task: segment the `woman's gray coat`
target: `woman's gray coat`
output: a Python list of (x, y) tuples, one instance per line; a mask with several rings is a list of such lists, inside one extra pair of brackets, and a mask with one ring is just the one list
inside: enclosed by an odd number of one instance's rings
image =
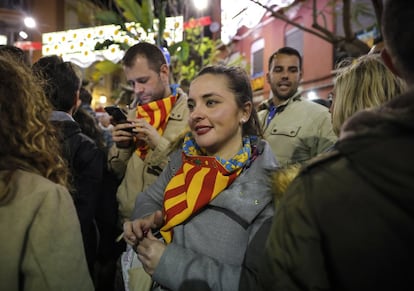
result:
[[(152, 277), (159, 284), (157, 288), (162, 291), (162, 286), (167, 289), (174, 290), (238, 290), (240, 274), (252, 271), (244, 262), (245, 254), (249, 244), (254, 237), (257, 244), (256, 233), (266, 221), (272, 218), (274, 211), (271, 184), (269, 177), (277, 167), (277, 163), (269, 145), (266, 141), (262, 140), (257, 143), (257, 155), (232, 184), (199, 212), (182, 224), (175, 227), (172, 243), (168, 244)], [(138, 195), (134, 211), (133, 218), (140, 218), (162, 209), (164, 191), (169, 181), (180, 167), (182, 162), (181, 151), (175, 151), (170, 158), (170, 162), (157, 181), (146, 190)], [(264, 246), (265, 236), (261, 240)]]

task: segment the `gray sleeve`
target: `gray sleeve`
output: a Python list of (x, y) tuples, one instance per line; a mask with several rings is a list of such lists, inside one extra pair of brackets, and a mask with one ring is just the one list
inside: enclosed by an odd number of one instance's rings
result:
[(163, 285), (168, 286), (169, 289), (174, 290), (238, 290), (238, 281), (241, 271), (241, 265), (234, 265), (224, 264), (215, 259), (195, 252), (187, 248), (172, 243), (167, 246), (153, 275), (153, 279)]
[[(232, 290), (239, 290), (240, 277), (242, 273), (250, 275), (250, 270), (255, 268), (256, 261), (246, 260), (239, 264), (225, 264), (220, 260), (199, 253), (172, 242), (167, 246), (153, 275), (153, 279), (160, 284), (174, 290), (207, 290), (211, 291)], [(256, 245), (264, 246), (269, 228), (268, 221), (271, 221), (273, 214), (273, 204), (270, 202), (249, 227), (249, 243), (247, 248), (252, 256), (258, 255), (258, 251)], [(229, 242), (229, 244), (234, 244), (234, 247), (239, 247), (243, 242)], [(262, 229), (264, 225), (264, 231), (257, 231)]]

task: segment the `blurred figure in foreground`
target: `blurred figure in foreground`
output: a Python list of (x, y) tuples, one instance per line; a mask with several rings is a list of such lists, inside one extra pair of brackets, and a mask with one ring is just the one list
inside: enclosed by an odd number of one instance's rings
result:
[(41, 88), (28, 68), (0, 54), (0, 114), (1, 118), (0, 135), (0, 247), (0, 289), (13, 291), (22, 290), (28, 291), (49, 290), (93, 290), (92, 282), (88, 272), (79, 224), (72, 198), (67, 190), (68, 180), (68, 170), (60, 154), (60, 149), (53, 126), (48, 122), (52, 109)]
[(414, 30), (406, 28), (414, 26), (414, 1), (388, 0), (384, 4), (383, 19), (383, 32), (385, 47), (381, 54), (389, 68), (400, 75), (408, 84), (408, 92), (393, 99), (379, 108), (359, 112), (346, 121), (341, 130), (340, 137), (333, 151), (304, 168), (285, 193), (273, 222), (267, 245), (267, 255), (263, 257), (261, 279), (262, 290), (412, 290), (414, 283), (414, 249), (414, 166), (414, 63), (412, 55), (414, 48)]

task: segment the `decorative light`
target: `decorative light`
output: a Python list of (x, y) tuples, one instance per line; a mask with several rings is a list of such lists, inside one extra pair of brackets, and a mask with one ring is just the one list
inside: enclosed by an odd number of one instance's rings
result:
[(319, 98), (317, 94), (316, 95), (315, 91), (309, 91), (307, 94), (307, 98), (310, 100), (318, 99)]
[(101, 95), (99, 98), (99, 103), (104, 104), (106, 104), (107, 100), (107, 97), (105, 95)]
[(201, 10), (205, 10), (208, 6), (208, 0), (193, 0), (193, 2), (196, 8), (201, 11)]
[(7, 43), (7, 36), (3, 35), (0, 34), (0, 45), (6, 45)]
[(20, 30), (19, 35), (22, 39), (27, 39), (28, 38), (28, 34), (24, 31), (21, 31)]
[(34, 18), (30, 17), (25, 17), (24, 22), (25, 26), (28, 28), (35, 28), (36, 26), (36, 22)]

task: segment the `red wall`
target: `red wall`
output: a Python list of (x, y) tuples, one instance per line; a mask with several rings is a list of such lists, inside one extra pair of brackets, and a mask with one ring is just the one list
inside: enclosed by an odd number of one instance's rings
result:
[[(304, 72), (301, 86), (304, 93), (312, 89), (322, 98), (326, 98), (328, 93), (331, 89), (332, 85), (333, 51), (332, 44), (308, 32), (304, 32), (303, 49), (303, 70)], [(248, 63), (250, 63), (251, 45), (260, 38), (264, 38), (264, 62), (263, 66), (265, 75), (268, 71), (268, 59), (272, 53), (281, 47), (285, 46), (285, 33), (294, 27), (274, 17), (264, 16), (261, 23), (254, 28), (249, 30), (245, 28), (240, 29), (236, 38), (235, 46), (234, 50), (242, 53), (245, 57)], [(301, 4), (292, 19), (306, 27), (312, 28), (312, 11), (310, 1), (306, 3)], [(325, 5), (329, 0), (322, 0), (318, 2), (318, 10), (325, 7), (324, 12), (328, 30), (333, 31), (333, 14), (328, 10), (332, 7)], [(266, 81), (263, 90), (255, 92), (255, 95), (260, 95), (264, 98), (269, 98), (269, 87)], [(323, 25), (322, 18), (319, 18), (319, 24)]]

